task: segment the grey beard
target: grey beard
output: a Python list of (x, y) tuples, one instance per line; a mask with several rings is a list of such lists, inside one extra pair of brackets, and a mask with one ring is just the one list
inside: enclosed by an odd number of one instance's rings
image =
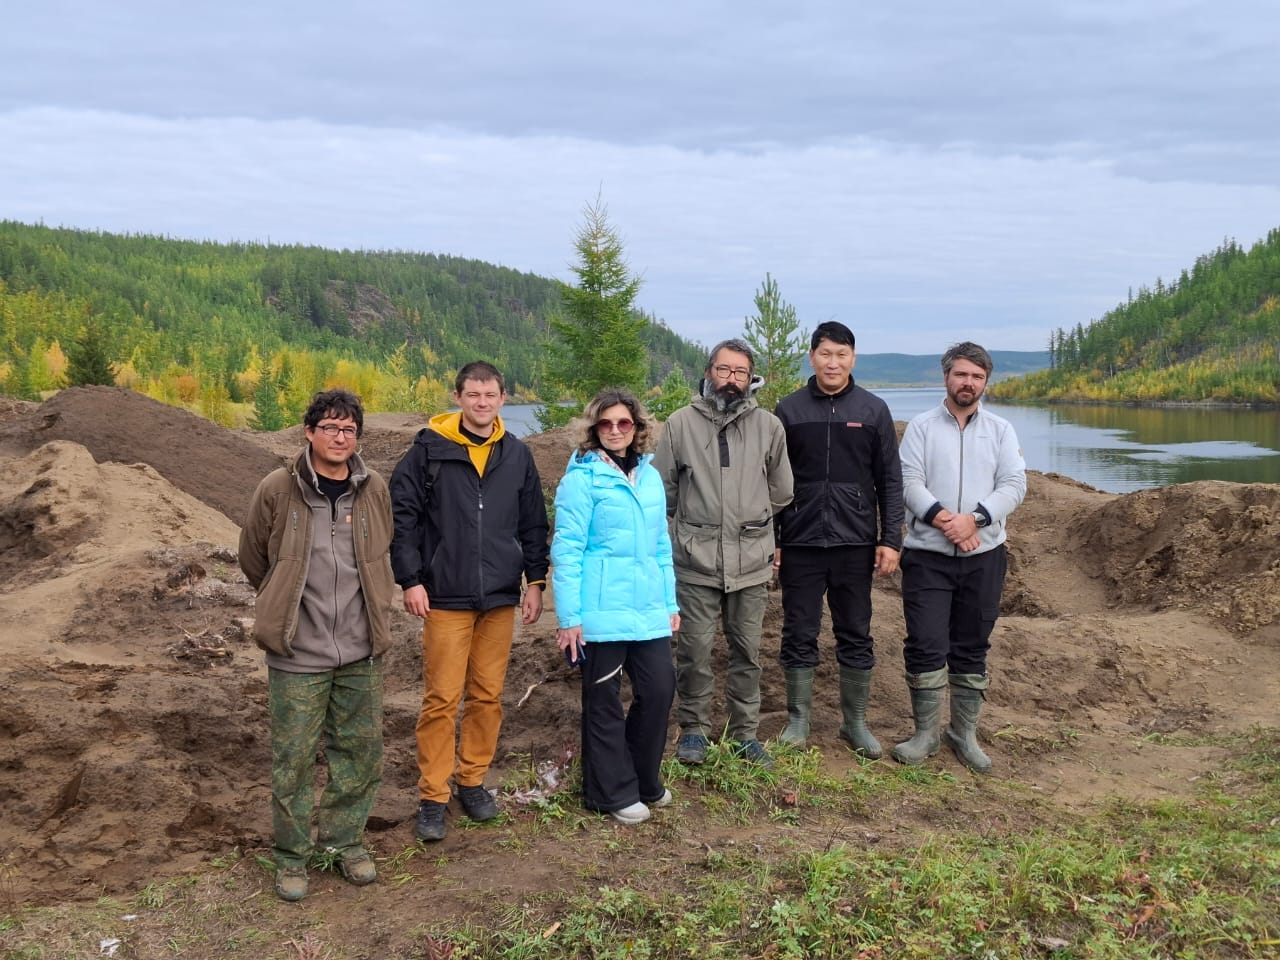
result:
[(734, 385), (728, 384), (718, 389), (712, 387), (708, 380), (704, 387), (704, 397), (711, 401), (717, 412), (726, 412), (745, 398), (745, 394)]

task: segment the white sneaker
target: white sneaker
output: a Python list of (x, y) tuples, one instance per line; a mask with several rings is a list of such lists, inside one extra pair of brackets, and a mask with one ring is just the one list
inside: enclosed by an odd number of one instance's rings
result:
[(639, 824), (649, 819), (651, 814), (648, 806), (641, 802), (637, 802), (618, 810), (610, 811), (610, 815), (616, 820), (627, 825), (634, 825)]
[(669, 789), (665, 789), (662, 797), (650, 803), (649, 806), (656, 808), (663, 808), (669, 806), (673, 801), (673, 795)]

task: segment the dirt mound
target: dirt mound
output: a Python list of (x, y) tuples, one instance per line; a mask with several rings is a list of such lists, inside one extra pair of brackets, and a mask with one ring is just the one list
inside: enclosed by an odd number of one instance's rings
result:
[[(140, 888), (235, 848), (264, 855), (270, 843), (269, 752), (265, 666), (252, 642), (252, 592), (237, 570), (234, 523), (259, 479), (302, 445), (301, 427), (270, 434), (228, 431), (120, 390), (68, 390), (44, 404), (0, 411), (0, 445), (23, 455), (0, 463), (0, 626), (7, 650), (0, 671), (7, 707), (0, 719), (0, 840), (18, 898), (44, 902)], [(1015, 779), (1056, 807), (1071, 808), (1110, 796), (1145, 797), (1184, 793), (1214, 758), (1205, 736), (1273, 721), (1280, 690), (1280, 644), (1257, 643), (1275, 624), (1251, 634), (1232, 633), (1208, 618), (1226, 588), (1264, 598), (1276, 555), (1276, 493), (1272, 488), (1201, 484), (1116, 498), (1060, 478), (1031, 474), (1027, 499), (1011, 521), (1011, 570), (991, 657), (993, 681), (981, 728), (1001, 776)], [(577, 742), (579, 682), (555, 650), (554, 595), (540, 623), (517, 630), (504, 698), (506, 718), (490, 785), (511, 783), (542, 760), (559, 760)], [(385, 774), (370, 822), (370, 845), (383, 856), (409, 845), (416, 798), (415, 724), (421, 696), (420, 623), (397, 608), (392, 621), (394, 645), (386, 656)], [(873, 626), (878, 658), (868, 721), (886, 746), (911, 733), (901, 663), (903, 624), (897, 580), (876, 583)], [(466, 863), (468, 882), (536, 891), (549, 881), (537, 850), (518, 858), (497, 851), (488, 831), (452, 830), (437, 857)], [(824, 621), (810, 741), (836, 777), (856, 765), (837, 738), (841, 710), (830, 626)], [(774, 590), (764, 619), (761, 736), (774, 737), (785, 723), (784, 682), (777, 662), (782, 603)], [(424, 421), (415, 415), (370, 415), (361, 447), (367, 461), (388, 476)], [(547, 489), (554, 489), (570, 454), (569, 432), (563, 430), (527, 438)], [(893, 810), (868, 814), (865, 829), (902, 836), (931, 825), (908, 801)], [(1200, 744), (1179, 754), (1139, 742), (1149, 731), (1180, 732)], [(1179, 537), (1219, 549), (1198, 569)], [(723, 724), (724, 643), (715, 652), (720, 686), (712, 723)], [(1007, 816), (1007, 809), (983, 810), (980, 791), (973, 798), (972, 821)], [(95, 441), (90, 444), (40, 442), (60, 432)], [(965, 776), (948, 754), (936, 765)], [(1186, 606), (1152, 599), (1182, 594)], [(615, 864), (591, 865), (606, 879)], [(1169, 545), (1169, 564), (1154, 562)], [(333, 896), (354, 895), (340, 883)]]
[(24, 454), (52, 440), (67, 440), (85, 447), (98, 462), (146, 463), (183, 491), (222, 512), (235, 523), (240, 522), (257, 482), (281, 461), (252, 440), (178, 408), (165, 405), (125, 388), (93, 386), (64, 389), (47, 401), (0, 426), (0, 445)]
[(1216, 618), (1237, 632), (1250, 632), (1280, 620), (1280, 489), (1272, 485), (1203, 481), (1137, 492), (1115, 500), (1080, 521), (1071, 543), (1079, 555), (1095, 558), (1095, 569), (1106, 584), (1111, 601), (1162, 608), (1193, 609)]

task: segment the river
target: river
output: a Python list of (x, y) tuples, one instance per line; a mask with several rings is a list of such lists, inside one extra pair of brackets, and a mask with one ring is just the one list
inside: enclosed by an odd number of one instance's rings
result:
[[(1119, 493), (1195, 480), (1280, 483), (1280, 411), (1209, 407), (1146, 407), (1102, 405), (1024, 405), (988, 403), (987, 407), (1014, 424), (1029, 469), (1062, 474), (1106, 491)], [(873, 391), (886, 401), (895, 420), (906, 420), (942, 400), (943, 389), (886, 388)], [(509, 404), (503, 408), (503, 422), (518, 437), (538, 430), (534, 405)]]

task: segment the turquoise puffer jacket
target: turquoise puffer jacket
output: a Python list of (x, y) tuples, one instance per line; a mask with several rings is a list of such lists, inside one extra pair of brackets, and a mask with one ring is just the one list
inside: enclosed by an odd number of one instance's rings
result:
[(634, 484), (603, 454), (593, 451), (584, 455), (574, 454), (556, 492), (555, 529), (551, 550), (552, 578), (557, 619), (562, 629), (581, 625), (586, 642), (651, 640), (671, 635), (670, 617), (678, 612), (663, 480), (645, 454), (634, 472)]

